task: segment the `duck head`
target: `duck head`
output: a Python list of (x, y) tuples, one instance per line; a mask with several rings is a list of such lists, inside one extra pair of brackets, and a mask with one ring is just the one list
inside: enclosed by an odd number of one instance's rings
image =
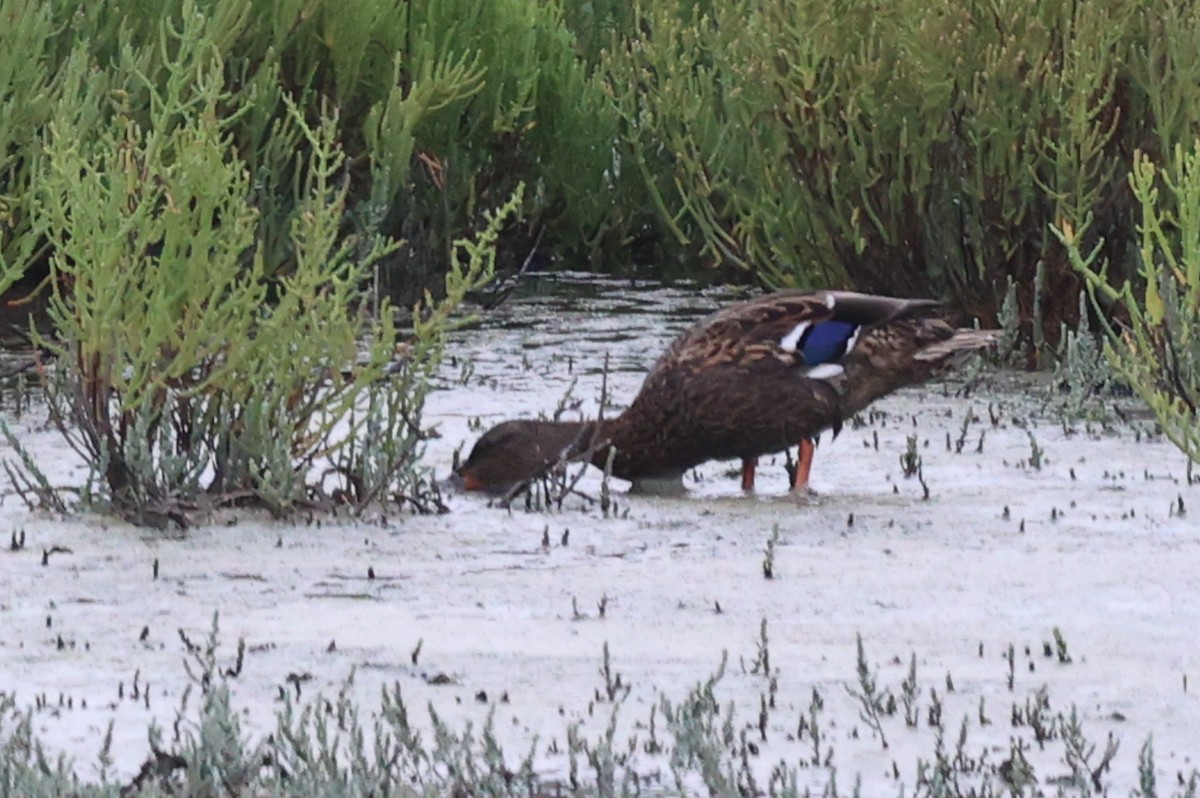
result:
[(559, 463), (575, 459), (589, 452), (593, 441), (596, 424), (587, 422), (571, 422), (532, 420), (515, 420), (503, 422), (486, 431), (475, 444), (466, 460), (454, 472), (463, 490), (505, 493), (522, 484), (542, 476)]

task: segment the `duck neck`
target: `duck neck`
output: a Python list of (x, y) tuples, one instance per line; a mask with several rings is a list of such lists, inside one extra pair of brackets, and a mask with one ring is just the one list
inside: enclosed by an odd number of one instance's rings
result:
[(539, 447), (544, 456), (552, 460), (561, 457), (569, 460), (584, 459), (602, 468), (607, 455), (613, 427), (613, 420), (589, 421), (561, 421), (536, 421)]
[(585, 460), (601, 470), (611, 469), (612, 474), (620, 478), (629, 478), (630, 474), (640, 473), (635, 454), (639, 449), (629, 435), (630, 431), (628, 421), (623, 413), (617, 417), (590, 421), (567, 421), (545, 422), (543, 445), (546, 451), (558, 452), (570, 459)]

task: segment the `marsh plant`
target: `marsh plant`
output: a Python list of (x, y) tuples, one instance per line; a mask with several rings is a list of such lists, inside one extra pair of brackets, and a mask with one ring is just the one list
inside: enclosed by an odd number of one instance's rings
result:
[[(378, 234), (408, 242), (378, 264), (381, 289), (407, 303), (442, 283), (455, 240), (477, 229), (482, 211), (502, 205), (522, 182), (540, 187), (521, 202), (526, 223), (506, 227), (507, 251), (519, 257), (545, 231), (542, 249), (573, 253), (576, 263), (593, 264), (623, 247), (648, 214), (637, 212), (637, 174), (619, 167), (613, 142), (618, 121), (593, 70), (574, 46), (567, 18), (573, 9), (560, 2), (471, 3), (460, 0), (369, 0), (351, 5), (325, 0), (264, 5), (254, 0), (171, 0), (161, 3), (98, 1), (84, 9), (67, 3), (6, 0), (0, 30), (0, 91), (6, 111), (0, 126), (0, 261), (15, 265), (33, 262), (39, 275), (49, 256), (35, 201), (47, 127), (62, 107), (79, 107), (96, 125), (106, 122), (108, 100), (123, 105), (143, 129), (158, 112), (155, 95), (186, 95), (201, 71), (196, 62), (180, 73), (172, 30), (191, 29), (200, 21), (208, 32), (203, 56), (218, 59), (229, 98), (215, 110), (251, 179), (249, 199), (260, 211), (258, 238), (266, 272), (287, 270), (293, 257), (291, 225), (303, 199), (296, 191), (296, 161), (309, 157), (309, 143), (288, 120), (289, 99), (308, 121), (330, 115), (352, 164), (342, 229), (367, 238)], [(80, 67), (87, 71), (86, 82), (63, 78)], [(1, 293), (12, 275), (0, 274)]]
[(1200, 462), (1200, 254), (1195, 246), (1200, 237), (1200, 150), (1196, 144), (1175, 147), (1169, 159), (1157, 159), (1144, 152), (1135, 153), (1129, 185), (1141, 208), (1138, 274), (1136, 280), (1116, 281), (1099, 247), (1086, 246), (1083, 226), (1078, 230), (1065, 223), (1055, 230), (1077, 270), (1084, 276), (1098, 309), (1126, 321), (1105, 321), (1105, 356), (1116, 372), (1151, 408), (1165, 436), (1183, 451), (1191, 462)]
[[(1043, 365), (1064, 320), (1075, 326), (1081, 280), (1048, 225), (1094, 214), (1115, 274), (1129, 275), (1135, 203), (1122, 187), (1131, 143), (1162, 153), (1192, 134), (1196, 118), (1196, 28), (1189, 3), (1167, 2), (1151, 12), (1134, 3), (1084, 4), (1006, 0), (988, 5), (904, 0), (879, 7), (773, 0), (685, 6), (652, 2), (635, 5), (633, 35), (609, 49), (603, 61), (633, 159), (670, 235), (722, 262), (742, 265), (771, 286), (851, 283), (864, 290), (951, 296), (961, 309), (994, 323), (1008, 285), (1025, 365)], [(1083, 239), (1089, 249), (1099, 241), (1094, 231)]]
[[(467, 290), (489, 279), (498, 229), (519, 204), (519, 193), (492, 216), (479, 240), (458, 242), (440, 298), (427, 294), (413, 314), (411, 334), (401, 340), (391, 305), (368, 292), (373, 265), (400, 245), (382, 237), (343, 234), (349, 181), (347, 161), (337, 139), (336, 114), (311, 119), (292, 103), (279, 133), (306, 144), (292, 165), (296, 205), (288, 226), (290, 262), (286, 270), (268, 270), (261, 208), (249, 203), (255, 186), (230, 134), (240, 99), (225, 87), (226, 66), (216, 53), (217, 24), (187, 13), (178, 27), (164, 23), (166, 85), (149, 90), (150, 117), (142, 121), (121, 95), (112, 98), (89, 83), (90, 65), (74, 58), (60, 77), (80, 94), (79, 102), (59, 105), (48, 123), (34, 194), (37, 229), (49, 244), (49, 310), (55, 334), (33, 331), (35, 344), (53, 361), (47, 384), (51, 418), (91, 470), (82, 495), (106, 500), (122, 516), (145, 525), (185, 524), (189, 510), (233, 503), (259, 505), (281, 515), (301, 506), (347, 504), (359, 508), (393, 497), (421, 510), (437, 507), (416, 464), (424, 437), (421, 412), (428, 380), (439, 359), (451, 312)], [(135, 72), (138, 50), (126, 49), (118, 56)], [(37, 473), (24, 461), (14, 467)]]
[[(205, 55), (219, 59), (230, 98), (216, 110), (251, 177), (250, 198), (261, 214), (259, 239), (266, 272), (287, 271), (293, 258), (290, 224), (302, 201), (295, 189), (295, 160), (309, 157), (309, 143), (288, 120), (287, 97), (309, 121), (332, 115), (352, 165), (343, 223), (364, 240), (379, 234), (408, 243), (379, 261), (379, 285), (409, 298), (442, 281), (454, 240), (477, 227), (480, 211), (502, 205), (521, 182), (532, 187), (522, 201), (523, 222), (504, 229), (503, 263), (558, 263), (602, 269), (633, 263), (699, 275), (712, 265), (732, 265), (744, 279), (771, 286), (851, 285), (863, 290), (941, 296), (991, 326), (1011, 285), (1014, 341), (1026, 366), (1047, 366), (1064, 321), (1075, 329), (1081, 280), (1048, 225), (1096, 218), (1082, 245), (1088, 250), (1105, 236), (1102, 253), (1121, 280), (1135, 275), (1136, 201), (1125, 187), (1129, 153), (1138, 147), (1160, 160), (1196, 130), (1200, 75), (1192, 4), (1179, 0), (1154, 4), (1002, 0), (990, 4), (899, 0), (882, 8), (788, 0), (710, 3), (519, 0), (492, 3), (446, 0), (284, 1), (271, 5), (242, 0), (70, 4), (7, 0), (0, 39), (0, 89), (7, 111), (0, 126), (0, 262), (46, 266), (50, 255), (37, 204), (45, 132), (61, 106), (81, 108), (97, 126), (107, 123), (109, 97), (145, 129), (160, 96), (188, 89), (200, 71), (176, 72), (168, 30), (205, 21), (211, 33)], [(62, 79), (82, 64), (87, 81)]]
[[(20, 707), (13, 696), (0, 694), (0, 790), (12, 795), (93, 797), (214, 795), (365, 796), (519, 796), (568, 794), (576, 796), (705, 795), (837, 796), (848, 779), (844, 771), (850, 759), (862, 764), (866, 746), (896, 780), (894, 794), (948, 798), (962, 796), (1039, 796), (1050, 782), (1059, 796), (1102, 796), (1119, 768), (1143, 798), (1195, 798), (1200, 776), (1180, 771), (1169, 786), (1160, 785), (1152, 741), (1145, 741), (1135, 759), (1121, 757), (1121, 740), (1110, 733), (1100, 745), (1076, 708), (1054, 708), (1044, 684), (1013, 696), (1010, 724), (985, 717), (982, 699), (920, 686), (915, 656), (882, 669), (870, 665), (859, 639), (856, 674), (847, 685), (852, 701), (837, 702), (813, 686), (808, 702), (779, 694), (773, 679), (770, 700), (760, 694), (753, 710), (735, 700), (725, 653), (714, 673), (675, 698), (675, 686), (658, 692), (652, 701), (630, 700), (631, 685), (620, 683), (606, 645), (600, 673), (607, 702), (565, 713), (563, 731), (547, 742), (518, 740), (498, 722), (496, 703), (480, 709), (478, 720), (449, 721), (433, 703), (418, 713), (404, 683), (385, 684), (372, 704), (362, 704), (358, 674), (352, 670), (332, 695), (301, 696), (280, 687), (275, 718), (262, 735), (249, 729), (237, 700), (241, 671), (257, 654), (240, 642), (235, 652), (220, 645), (216, 615), (209, 633), (195, 642), (182, 635), (188, 679), (169, 726), (150, 725), (142, 765), (126, 774), (117, 773), (112, 722), (98, 743), (96, 767), (85, 767), (49, 751), (38, 736), (42, 713), (69, 713), (77, 710), (40, 701), (34, 707)], [(884, 726), (897, 744), (894, 753), (867, 739), (858, 740), (857, 722), (867, 722), (877, 742)], [(895, 676), (904, 711), (886, 705), (892, 690), (878, 680)], [(761, 685), (761, 675), (742, 676)], [(593, 716), (597, 724), (571, 719)], [(963, 712), (955, 721), (951, 705)]]

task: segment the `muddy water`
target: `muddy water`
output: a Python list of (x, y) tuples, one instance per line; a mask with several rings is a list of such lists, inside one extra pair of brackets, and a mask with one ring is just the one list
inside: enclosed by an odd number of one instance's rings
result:
[[(738, 726), (758, 735), (762, 697), (776, 690), (751, 767), (763, 781), (775, 762), (799, 767), (813, 746), (798, 730), (815, 691), (824, 699), (821, 721), (843, 791), (861, 775), (865, 795), (912, 793), (918, 759), (932, 760), (937, 733), (928, 723), (935, 690), (949, 741), (968, 723), (967, 754), (995, 769), (1015, 738), (1024, 741), (1041, 783), (1067, 772), (1061, 739), (1038, 746), (1028, 725), (1012, 725), (1013, 709), (1046, 685), (1053, 714), (1077, 708), (1089, 738), (1101, 746), (1110, 732), (1123, 744), (1103, 782), (1116, 795), (1135, 785), (1137, 748), (1153, 732), (1162, 785), (1193, 769), (1200, 751), (1200, 650), (1193, 641), (1200, 624), (1200, 489), (1187, 483), (1184, 459), (1149, 428), (1061, 420), (1043, 379), (992, 372), (965, 389), (960, 382), (905, 391), (877, 404), (871, 417), (819, 446), (812, 481), (817, 497), (790, 497), (782, 463), (762, 464), (757, 495), (743, 496), (731, 463), (710, 463), (688, 476), (686, 498), (617, 497), (618, 511), (607, 516), (583, 498), (570, 499), (562, 512), (505, 511), (476, 496), (450, 496), (447, 516), (296, 525), (243, 516), (195, 529), (173, 541), (97, 517), (59, 519), (28, 513), (9, 496), (0, 507), (0, 529), (24, 529), (29, 544), (0, 561), (0, 688), (31, 706), (41, 694), (65, 698), (34, 712), (39, 731), (54, 749), (71, 752), (90, 776), (103, 730), (112, 719), (118, 771), (134, 773), (146, 755), (145, 728), (152, 717), (169, 728), (187, 682), (178, 630), (201, 639), (219, 610), (226, 660), (242, 636), (250, 652), (233, 689), (249, 734), (268, 729), (288, 674), (306, 674), (305, 695), (336, 692), (355, 671), (351, 696), (370, 710), (383, 684), (398, 684), (415, 718), (428, 703), (450, 724), (482, 724), (491, 712), (511, 761), (536, 746), (539, 770), (563, 774), (568, 725), (592, 742), (604, 737), (611, 713), (599, 668), (605, 646), (630, 692), (619, 710), (619, 740), (645, 736), (651, 709), (662, 696), (676, 701), (731, 655), (717, 698), (735, 707)], [(613, 410), (632, 398), (645, 370), (678, 330), (733, 297), (718, 291), (637, 286), (556, 277), (552, 299), (515, 296), (455, 335), (425, 415), (440, 430), (427, 455), (443, 475), (456, 449), (500, 419), (553, 413), (571, 388), (568, 415), (591, 416), (598, 410), (606, 357)], [(854, 684), (857, 634), (882, 685), (898, 696), (912, 656), (916, 657), (921, 720), (914, 729), (899, 714), (885, 718), (886, 750), (867, 728), (845, 687)], [(66, 463), (71, 455), (34, 419), (20, 430), (38, 452)], [(662, 757), (635, 755), (638, 771), (671, 783)], [(906, 478), (900, 463), (912, 437), (924, 479)], [(755, 672), (765, 621), (774, 683)], [(150, 702), (125, 699), (135, 673), (156, 687)], [(827, 784), (833, 769), (801, 767), (801, 784)], [(777, 531), (770, 581), (762, 573), (772, 529)], [(41, 552), (55, 545), (72, 549), (41, 566)], [(579, 484), (584, 495), (599, 494), (594, 472)], [(1053, 652), (1056, 627), (1069, 648), (1064, 659)]]

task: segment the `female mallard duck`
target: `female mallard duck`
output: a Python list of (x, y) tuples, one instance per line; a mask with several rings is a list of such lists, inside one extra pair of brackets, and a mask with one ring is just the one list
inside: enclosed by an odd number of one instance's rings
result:
[(633, 403), (616, 418), (589, 422), (507, 421), (485, 432), (457, 472), (467, 490), (504, 491), (541, 475), (560, 462), (583, 458), (632, 483), (634, 490), (681, 490), (683, 472), (709, 460), (741, 459), (743, 489), (752, 490), (757, 458), (800, 443), (801, 455), (792, 487), (806, 488), (813, 454), (812, 439), (828, 428), (837, 432), (844, 421), (880, 397), (904, 386), (922, 382), (957, 361), (959, 355), (987, 346), (996, 338), (993, 331), (954, 328), (944, 320), (938, 302), (875, 296), (841, 291), (785, 291), (734, 304), (703, 319), (676, 339), (651, 369)]

